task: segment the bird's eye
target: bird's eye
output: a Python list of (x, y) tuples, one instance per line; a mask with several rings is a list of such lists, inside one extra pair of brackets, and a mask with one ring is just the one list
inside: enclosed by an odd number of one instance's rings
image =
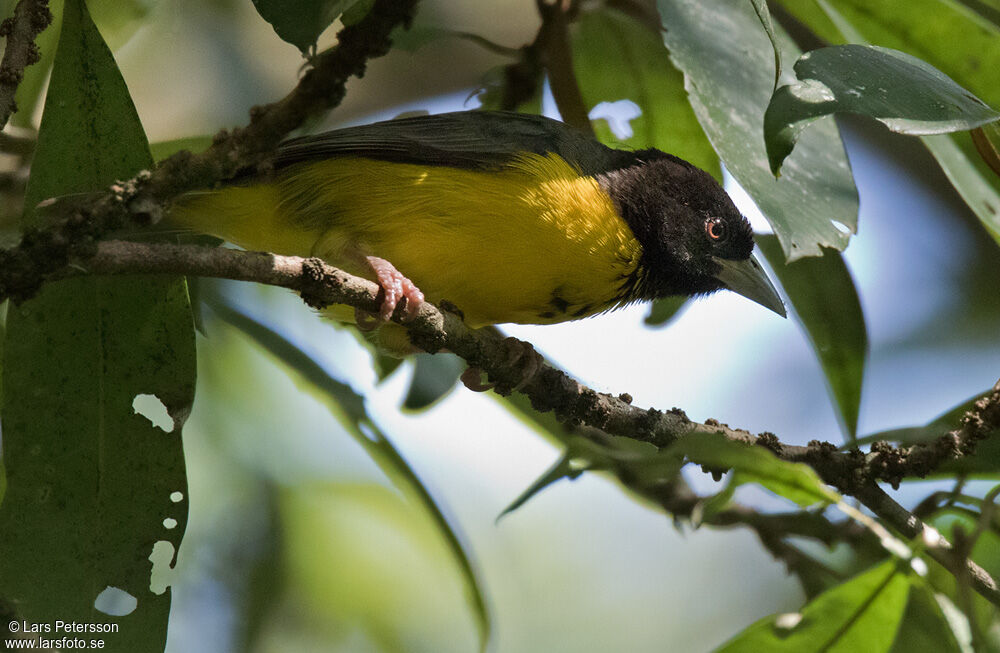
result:
[(728, 225), (720, 218), (711, 218), (705, 221), (705, 227), (706, 233), (710, 240), (717, 242), (724, 241), (728, 235)]

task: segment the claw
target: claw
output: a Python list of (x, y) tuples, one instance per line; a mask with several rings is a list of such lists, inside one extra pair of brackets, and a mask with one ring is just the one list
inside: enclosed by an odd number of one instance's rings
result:
[(382, 288), (383, 300), (380, 308), (379, 317), (382, 321), (389, 321), (398, 305), (401, 301), (405, 302), (404, 321), (409, 321), (415, 318), (420, 306), (424, 301), (424, 296), (414, 283), (402, 274), (387, 260), (372, 256), (367, 256), (366, 261), (374, 272), (378, 285)]

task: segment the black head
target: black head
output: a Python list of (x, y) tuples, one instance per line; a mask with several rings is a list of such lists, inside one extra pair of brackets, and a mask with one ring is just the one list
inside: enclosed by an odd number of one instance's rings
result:
[[(782, 314), (784, 310), (776, 293), (751, 255), (754, 245), (751, 227), (727, 194), (711, 175), (683, 160), (655, 149), (632, 153), (632, 164), (596, 176), (598, 182), (611, 198), (643, 248), (640, 271), (627, 290), (628, 299), (653, 299), (670, 295), (699, 295), (728, 287)], [(769, 291), (744, 287), (750, 279), (736, 280), (732, 267), (739, 277), (758, 276)]]

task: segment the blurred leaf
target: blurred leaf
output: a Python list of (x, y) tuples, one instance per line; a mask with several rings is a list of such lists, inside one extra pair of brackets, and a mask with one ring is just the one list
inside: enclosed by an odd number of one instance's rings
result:
[(413, 377), (406, 397), (404, 401), (404, 408), (411, 410), (421, 410), (427, 408), (448, 393), (455, 385), (465, 367), (465, 363), (453, 354), (445, 353), (432, 355), (423, 353), (413, 356), (415, 368)]
[[(857, 226), (857, 193), (835, 123), (829, 118), (822, 119), (801, 138), (794, 154), (786, 161), (782, 178), (775, 180), (769, 168), (762, 132), (763, 115), (773, 89), (771, 45), (749, 3), (720, 0), (659, 0), (658, 5), (667, 29), (664, 39), (674, 63), (686, 74), (685, 87), (700, 123), (730, 172), (749, 193), (772, 226), (790, 260), (822, 254), (822, 246), (843, 249)], [(783, 58), (796, 58), (800, 52), (779, 25), (774, 28)], [(847, 234), (834, 223), (846, 226)]]
[(241, 533), (247, 541), (240, 549), (241, 558), (237, 566), (243, 572), (236, 581), (234, 606), (237, 613), (234, 620), (235, 650), (244, 651), (260, 650), (269, 624), (269, 618), (275, 611), (275, 605), (280, 604), (285, 575), (282, 566), (282, 525), (280, 521), (278, 489), (271, 483), (264, 483), (257, 505), (255, 518), (248, 524), (241, 524), (241, 528), (253, 529), (248, 533)]
[(655, 300), (651, 303), (649, 312), (644, 321), (644, 325), (657, 327), (664, 326), (668, 324), (680, 313), (681, 309), (688, 305), (688, 297), (684, 296), (673, 296)]
[(811, 468), (804, 464), (787, 462), (779, 459), (770, 451), (760, 446), (755, 446), (733, 441), (718, 433), (700, 433), (681, 438), (664, 451), (669, 454), (685, 456), (690, 462), (721, 470), (732, 469), (739, 483), (753, 482), (802, 506), (810, 506), (820, 503), (839, 502), (840, 496), (825, 485)]
[(637, 104), (640, 114), (628, 122), (632, 135), (621, 140), (600, 120), (594, 126), (601, 141), (613, 146), (623, 145), (633, 149), (656, 147), (680, 157), (721, 179), (719, 160), (685, 96), (683, 75), (672, 65), (664, 50), (661, 37), (636, 19), (611, 9), (586, 13), (572, 26), (571, 43), (573, 67), (588, 113), (602, 102), (630, 101)]
[(897, 569), (895, 561), (889, 561), (823, 593), (806, 605), (798, 615), (772, 615), (757, 622), (719, 649), (717, 653), (782, 653), (855, 653), (861, 651), (868, 653), (882, 653), (890, 650), (902, 617), (911, 585), (909, 579)]
[(161, 161), (181, 150), (188, 150), (194, 153), (202, 152), (212, 144), (213, 140), (213, 136), (204, 135), (200, 136), (191, 136), (154, 143), (149, 146), (154, 160), (157, 162)]
[(799, 81), (776, 89), (764, 115), (764, 132), (771, 169), (776, 174), (804, 128), (819, 118), (841, 112), (861, 114), (879, 120), (894, 132), (918, 135), (935, 134), (969, 130), (1000, 118), (999, 114), (938, 70), (918, 59), (901, 52), (872, 46), (850, 44), (817, 49), (804, 54), (794, 65)]
[(356, 0), (349, 8), (345, 10), (341, 17), (343, 25), (348, 26), (356, 24), (363, 20), (371, 10), (376, 0)]
[(996, 175), (1000, 176), (1000, 151), (998, 151), (998, 143), (1000, 143), (1000, 129), (995, 122), (976, 129), (971, 132), (973, 142), (982, 159)]
[(782, 69), (781, 53), (779, 44), (775, 34), (769, 9), (766, 0), (751, 0), (751, 3), (771, 43), (774, 54), (774, 89), (777, 89), (781, 77)]
[(575, 469), (571, 463), (572, 456), (569, 452), (561, 457), (497, 516), (497, 522), (506, 515), (516, 510), (541, 491), (550, 485), (564, 478), (574, 479), (582, 473), (583, 469)]
[(966, 203), (981, 221), (989, 234), (1000, 244), (1000, 197), (995, 182), (984, 177), (977, 166), (972, 163), (965, 152), (956, 142), (954, 136), (945, 135), (923, 137), (922, 141), (938, 162), (947, 177)]
[[(540, 114), (542, 110), (542, 92), (543, 84), (540, 71), (529, 66), (516, 63), (508, 65), (495, 67), (487, 71), (481, 79), (479, 88), (474, 91), (470, 98), (474, 96), (480, 103), (479, 110), (499, 110), (506, 109), (507, 96), (515, 85), (521, 93), (531, 92), (527, 97), (515, 98), (520, 100), (514, 108), (518, 113)], [(528, 78), (527, 74), (534, 75)]]
[[(5, 596), (16, 603), (21, 617), (36, 624), (56, 621), (106, 622), (112, 620), (95, 608), (95, 599), (109, 585), (136, 597), (138, 606), (126, 617), (114, 617), (122, 631), (105, 640), (110, 651), (162, 650), (165, 641), (171, 594), (151, 587), (150, 552), (168, 551), (171, 565), (185, 528), (187, 503), (171, 502), (171, 492), (187, 492), (180, 429), (193, 401), (195, 370), (194, 337), (184, 281), (167, 277), (79, 278), (51, 284), (9, 314), (5, 346), (3, 414), (5, 464), (9, 483), (0, 515), (0, 570)], [(66, 0), (60, 37), (26, 199), (28, 207), (49, 196), (95, 190), (152, 165), (142, 126), (114, 60), (80, 0)], [(168, 435), (132, 408), (138, 394), (153, 395), (166, 409), (174, 426)], [(168, 515), (178, 523), (166, 531), (162, 520)]]
[(934, 440), (949, 431), (960, 427), (960, 420), (965, 413), (973, 409), (975, 403), (992, 391), (987, 390), (955, 406), (922, 426), (886, 430), (871, 434), (859, 439), (858, 444), (868, 444), (878, 441), (897, 442), (903, 444), (912, 444)]
[(285, 365), (322, 400), (329, 402), (333, 413), (349, 433), (394, 484), (403, 491), (413, 493), (432, 519), (453, 555), (465, 582), (480, 638), (481, 647), (485, 647), (490, 637), (490, 619), (480, 581), (462, 536), (455, 525), (450, 523), (421, 479), (368, 414), (364, 397), (355, 392), (347, 383), (334, 377), (300, 348), (280, 334), (230, 305), (220, 298), (210, 298), (207, 303), (221, 318), (243, 332)]
[(390, 356), (374, 350), (372, 351), (373, 361), (373, 365), (376, 377), (380, 383), (391, 375), (405, 360), (395, 356)]
[[(863, 0), (821, 0), (824, 11), (817, 11), (812, 0), (779, 0), (792, 15), (830, 43), (839, 43), (845, 40), (868, 43), (905, 52), (930, 64), (993, 107), (1000, 107), (1000, 66), (990, 64), (1000, 55), (1000, 27), (953, 0), (880, 0), (874, 3)], [(995, 240), (1000, 244), (1000, 181), (979, 157), (970, 137), (965, 133), (948, 136), (931, 136), (921, 138), (941, 166), (949, 179)], [(841, 29), (832, 28), (831, 18)]]
[(923, 585), (912, 584), (905, 611), (890, 653), (907, 653), (923, 650), (939, 653), (973, 653), (971, 648), (964, 649), (959, 644), (932, 591)]
[(6, 493), (7, 485), (7, 481), (6, 472), (4, 464), (3, 458), (0, 458), (0, 507), (4, 506), (3, 505), (3, 500)]
[(113, 52), (129, 41), (134, 34), (142, 25), (144, 20), (160, 0), (87, 0), (87, 7), (94, 21), (105, 41)]
[(757, 243), (782, 285), (790, 301), (791, 308), (805, 332), (822, 367), (830, 393), (848, 440), (855, 439), (868, 344), (865, 320), (853, 279), (839, 252), (825, 249), (821, 257), (806, 259), (787, 264), (775, 236), (757, 236)]
[(325, 29), (344, 13), (352, 8), (360, 0), (252, 0), (254, 6), (262, 18), (270, 24), (281, 39), (296, 46), (304, 55), (314, 48), (319, 37)]

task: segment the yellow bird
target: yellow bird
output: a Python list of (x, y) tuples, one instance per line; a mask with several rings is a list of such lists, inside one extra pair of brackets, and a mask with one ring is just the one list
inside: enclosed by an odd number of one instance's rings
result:
[[(627, 151), (608, 148), (563, 123), (538, 116), (501, 112), (461, 112), (393, 120), (293, 139), (282, 144), (260, 174), (246, 175), (225, 188), (186, 196), (172, 212), (173, 223), (217, 236), (245, 248), (289, 255), (317, 256), (352, 273), (377, 281), (383, 291), (381, 319), (388, 319), (400, 304), (410, 316), (422, 300), (448, 300), (458, 307), (471, 327), (505, 322), (547, 324), (587, 317), (635, 302), (675, 295), (703, 295), (726, 287), (784, 316), (784, 305), (752, 254), (753, 242), (749, 224), (712, 176), (679, 158), (655, 149)], [(352, 316), (340, 309), (331, 314), (345, 321)]]

